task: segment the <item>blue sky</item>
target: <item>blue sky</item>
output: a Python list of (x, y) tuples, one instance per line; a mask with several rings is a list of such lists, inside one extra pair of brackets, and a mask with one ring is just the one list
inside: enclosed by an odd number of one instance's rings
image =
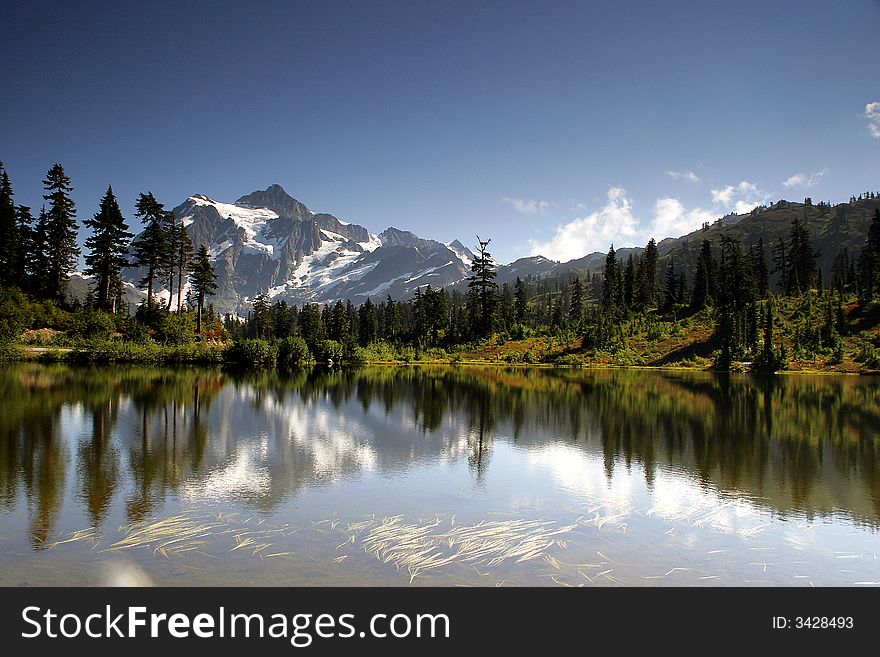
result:
[(358, 2), (16, 3), (4, 9), (0, 114), (0, 156), (12, 178), (17, 202), (39, 207), (42, 177), (53, 162), (61, 162), (73, 180), (80, 221), (94, 212), (107, 185), (112, 184), (130, 218), (138, 192), (150, 190), (170, 208), (199, 192), (227, 202), (276, 182), (308, 206), (379, 231), (391, 225), (444, 241), (492, 237), (495, 257), (504, 262), (537, 252), (559, 259), (681, 233), (710, 218), (779, 198), (841, 201), (864, 190), (880, 188), (880, 103), (880, 5), (876, 0), (844, 2)]

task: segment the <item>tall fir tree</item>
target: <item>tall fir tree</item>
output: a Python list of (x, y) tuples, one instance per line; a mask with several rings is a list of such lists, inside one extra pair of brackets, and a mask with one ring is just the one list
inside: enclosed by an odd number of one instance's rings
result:
[(641, 261), (641, 270), (639, 278), (639, 305), (644, 309), (653, 307), (657, 300), (657, 280), (659, 257), (657, 246), (655, 241), (652, 237), (646, 246), (644, 254)]
[(789, 269), (788, 285), (786, 290), (788, 294), (796, 294), (812, 288), (816, 283), (816, 260), (818, 253), (814, 250), (807, 226), (796, 217), (792, 222), (788, 247), (786, 257)]
[(636, 266), (633, 254), (629, 254), (623, 273), (623, 305), (627, 311), (631, 310), (636, 306), (637, 300), (637, 293)]
[(694, 275), (694, 282), (691, 300), (691, 308), (696, 311), (713, 304), (717, 297), (717, 265), (712, 254), (711, 245), (708, 240), (703, 240), (698, 257)]
[(525, 283), (517, 276), (514, 287), (515, 307), (515, 321), (519, 324), (523, 324), (526, 318), (528, 298)]
[(216, 291), (217, 287), (216, 281), (217, 277), (211, 262), (207, 247), (202, 244), (190, 266), (190, 283), (197, 296), (197, 333), (201, 336), (202, 328), (202, 319), (204, 303), (207, 296), (211, 295)]
[(770, 271), (767, 263), (763, 238), (759, 238), (758, 242), (752, 245), (750, 252), (751, 267), (754, 274), (754, 280), (758, 297), (763, 299), (768, 297), (770, 289)]
[(10, 179), (1, 161), (0, 163), (0, 284), (9, 285), (19, 285), (21, 281), (16, 276), (20, 250), (20, 239), (16, 214), (16, 210), (13, 199), (14, 195)]
[(495, 263), (487, 248), (491, 240), (482, 240), (477, 236), (479, 254), (472, 262), (472, 275), (468, 280), (468, 287), (473, 299), (474, 310), (476, 314), (472, 319), (474, 333), (479, 337), (485, 337), (491, 334), (494, 330), (497, 301), (497, 285), (494, 280), (497, 275)]
[(126, 255), (128, 242), (134, 236), (129, 231), (118, 202), (112, 191), (112, 186), (108, 186), (108, 190), (100, 202), (99, 211), (90, 219), (85, 219), (84, 224), (94, 232), (86, 239), (85, 246), (91, 251), (85, 257), (86, 268), (85, 273), (95, 277), (96, 283), (96, 304), (99, 309), (107, 311), (115, 311), (115, 296), (112, 288), (121, 271), (128, 263)]
[(46, 268), (45, 293), (48, 298), (63, 301), (70, 274), (74, 271), (80, 251), (77, 242), (77, 224), (75, 216), (75, 204), (70, 194), (73, 188), (61, 164), (55, 164), (49, 170), (43, 182), (46, 193), (42, 196), (48, 203), (46, 234), (47, 259)]
[(569, 305), (569, 319), (575, 330), (579, 330), (583, 322), (584, 306), (584, 288), (579, 278), (575, 278), (571, 285), (571, 293)]
[(178, 275), (177, 294), (177, 312), (180, 313), (182, 309), (182, 299), (184, 280), (189, 268), (189, 264), (192, 260), (194, 253), (193, 245), (185, 226), (181, 222), (176, 224), (176, 263)]
[(857, 273), (860, 305), (864, 306), (872, 302), (874, 297), (880, 286), (880, 209), (875, 209), (865, 242), (857, 260), (856, 269)]
[(612, 244), (606, 256), (603, 275), (602, 298), (602, 308), (606, 316), (613, 322), (618, 321), (621, 315), (622, 301), (622, 297), (620, 265), (613, 244)]
[(166, 212), (162, 203), (158, 202), (151, 192), (140, 194), (136, 203), (136, 210), (135, 215), (145, 224), (142, 232), (133, 243), (133, 247), (135, 259), (134, 265), (145, 269), (146, 271), (139, 284), (146, 287), (147, 297), (147, 305), (152, 307), (154, 286), (169, 258), (169, 240), (165, 230)]
[(16, 219), (18, 234), (18, 251), (16, 258), (14, 271), (17, 283), (20, 287), (27, 289), (31, 280), (32, 272), (31, 263), (34, 246), (34, 220), (29, 206), (19, 205), (16, 209)]
[(28, 266), (31, 273), (30, 284), (30, 292), (36, 296), (45, 296), (48, 285), (48, 234), (49, 230), (48, 217), (45, 206), (42, 206), (33, 234), (33, 238), (28, 260)]

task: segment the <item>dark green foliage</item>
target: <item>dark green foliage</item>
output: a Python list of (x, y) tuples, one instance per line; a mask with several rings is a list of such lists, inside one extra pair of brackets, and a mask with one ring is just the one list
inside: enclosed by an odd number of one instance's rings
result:
[(21, 242), (18, 223), (16, 219), (16, 210), (13, 199), (13, 192), (11, 182), (2, 162), (0, 162), (0, 285), (16, 285), (21, 283), (21, 279), (17, 279), (19, 259), (21, 248)]
[(16, 207), (16, 218), (18, 242), (19, 246), (14, 265), (15, 285), (28, 289), (32, 279), (33, 268), (32, 263), (35, 237), (33, 225), (34, 219), (28, 206), (20, 205)]
[(861, 306), (865, 306), (873, 300), (875, 295), (880, 288), (880, 209), (876, 209), (869, 227), (867, 238), (857, 261), (857, 271), (859, 287), (859, 297)]
[(100, 208), (93, 218), (84, 220), (84, 224), (94, 232), (86, 239), (85, 244), (90, 251), (85, 257), (86, 267), (85, 273), (96, 278), (96, 304), (99, 309), (115, 313), (115, 300), (112, 290), (114, 281), (118, 279), (122, 268), (128, 265), (126, 254), (128, 242), (132, 237), (111, 186), (100, 202)]
[(497, 275), (495, 263), (487, 249), (490, 240), (481, 240), (478, 236), (479, 254), (472, 262), (472, 276), (468, 279), (469, 299), (468, 308), (471, 315), (473, 334), (478, 337), (487, 337), (493, 332), (495, 325), (495, 316), (498, 299), (497, 294), (497, 284), (493, 281)]
[(524, 282), (518, 276), (514, 286), (515, 294), (515, 320), (517, 324), (523, 324), (526, 318), (528, 299)]
[[(378, 318), (375, 304), (368, 298), (361, 306), (358, 310), (359, 334), (359, 342), (362, 346), (366, 346), (375, 341), (378, 337)], [(430, 285), (427, 290), (430, 292)]]
[(213, 294), (217, 287), (216, 283), (217, 277), (214, 271), (206, 245), (201, 245), (195, 258), (190, 266), (190, 282), (197, 296), (197, 320), (196, 331), (200, 336), (202, 332), (202, 318), (204, 303), (206, 296)]
[[(176, 246), (175, 252), (176, 252), (175, 262), (178, 274), (177, 295), (177, 312), (180, 313), (182, 309), (182, 300), (184, 281), (188, 274), (190, 264), (193, 258), (194, 252), (193, 245), (186, 229), (182, 223), (176, 224), (174, 228), (175, 234), (174, 242)], [(171, 300), (171, 296), (169, 296), (169, 301)]]
[(640, 307), (646, 309), (652, 307), (656, 304), (657, 296), (657, 270), (659, 259), (658, 249), (655, 241), (653, 238), (649, 240), (639, 267), (638, 278), (639, 297)]
[(77, 223), (75, 217), (75, 204), (70, 195), (72, 189), (69, 178), (60, 164), (55, 164), (49, 170), (43, 182), (46, 193), (43, 197), (48, 203), (48, 209), (45, 215), (46, 225), (45, 229), (46, 267), (43, 293), (47, 296), (60, 301), (64, 301), (67, 282), (71, 273), (75, 270), (77, 260), (80, 251), (77, 245)]
[(167, 214), (163, 205), (157, 201), (153, 193), (140, 194), (136, 203), (136, 215), (144, 224), (144, 230), (132, 244), (135, 258), (134, 265), (146, 270), (144, 275), (140, 281), (140, 285), (145, 286), (147, 294), (147, 304), (152, 306), (154, 285), (170, 258), (172, 252), (165, 225), (167, 218)]
[(788, 294), (795, 294), (815, 287), (817, 274), (816, 265), (816, 259), (819, 254), (814, 250), (808, 229), (799, 219), (795, 218), (792, 224), (786, 259), (788, 272), (786, 281), (787, 285), (786, 290)]
[(717, 264), (712, 254), (711, 245), (708, 240), (703, 240), (694, 275), (694, 282), (690, 308), (697, 311), (714, 304), (718, 294)]
[(276, 356), (276, 349), (272, 342), (261, 339), (247, 339), (234, 341), (226, 350), (225, 355), (227, 361), (232, 364), (244, 367), (270, 368), (275, 366)]
[(613, 244), (612, 244), (606, 256), (603, 279), (602, 292), (602, 308), (604, 312), (612, 321), (617, 321), (621, 316), (621, 310), (623, 298), (621, 281), (622, 281), (620, 266)]
[(573, 326), (578, 330), (583, 320), (584, 306), (584, 291), (583, 286), (579, 278), (575, 278), (571, 285), (571, 294), (569, 306), (569, 319)]
[(734, 361), (746, 360), (756, 354), (758, 335), (757, 311), (753, 273), (749, 265), (748, 258), (743, 255), (738, 241), (725, 235), (722, 239), (721, 261), (719, 271), (719, 298), (716, 334), (721, 346), (720, 359), (717, 365), (725, 369), (730, 367)]
[(756, 358), (753, 369), (757, 371), (770, 372), (775, 372), (784, 369), (787, 365), (784, 353), (784, 349), (778, 349), (774, 343), (774, 324), (775, 320), (773, 310), (773, 302), (771, 298), (766, 305), (766, 310), (764, 320), (764, 329), (762, 350), (760, 355)]
[(162, 318), (156, 327), (155, 339), (161, 344), (173, 346), (191, 344), (193, 342), (194, 334), (193, 318), (191, 313), (171, 313), (166, 311), (162, 314)]
[(86, 308), (79, 308), (72, 314), (68, 328), (68, 335), (74, 339), (95, 340), (105, 340), (109, 338), (116, 328), (113, 316), (101, 310)]
[(630, 254), (623, 272), (623, 305), (627, 311), (633, 309), (637, 303), (636, 287), (637, 283), (636, 274), (636, 266), (634, 256)]
[(293, 369), (304, 365), (308, 363), (311, 357), (307, 344), (301, 337), (287, 337), (280, 340), (277, 347), (277, 364), (279, 368)]
[(16, 287), (6, 288), (0, 287), (0, 344), (7, 343), (14, 340), (26, 329), (30, 326), (33, 316), (31, 308), (26, 296)]

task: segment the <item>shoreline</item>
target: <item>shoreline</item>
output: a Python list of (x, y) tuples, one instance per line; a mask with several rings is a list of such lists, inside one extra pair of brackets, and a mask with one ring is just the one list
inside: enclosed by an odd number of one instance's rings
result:
[[(170, 347), (159, 345), (139, 345), (135, 343), (120, 343), (113, 345), (123, 350), (127, 347), (142, 347), (148, 351), (148, 358), (125, 357), (120, 354), (106, 359), (95, 358), (96, 352), (83, 348), (10, 345), (17, 352), (13, 358), (0, 358), (0, 362), (31, 362), (48, 364), (57, 363), (79, 366), (110, 365), (150, 365), (167, 367), (182, 366), (224, 366), (246, 371), (283, 370), (276, 366), (244, 365), (233, 362), (223, 357), (227, 346), (209, 345), (188, 345), (181, 347)], [(341, 368), (368, 366), (373, 367), (428, 367), (432, 366), (455, 367), (499, 367), (507, 369), (609, 370), (635, 370), (689, 372), (703, 372), (717, 374), (834, 375), (863, 376), (880, 376), (880, 370), (866, 369), (835, 369), (813, 368), (786, 369), (773, 372), (758, 372), (747, 369), (724, 369), (670, 364), (658, 365), (640, 364), (584, 363), (577, 364), (508, 362), (503, 360), (471, 359), (447, 359), (443, 360), (366, 360), (349, 363), (336, 363), (329, 366)], [(327, 367), (327, 361), (309, 360), (291, 369), (305, 369), (317, 366)], [(191, 357), (179, 359), (181, 353)]]

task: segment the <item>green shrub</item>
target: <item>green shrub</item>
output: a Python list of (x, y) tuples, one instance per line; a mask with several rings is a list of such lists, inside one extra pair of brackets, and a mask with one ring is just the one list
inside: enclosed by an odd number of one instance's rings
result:
[(362, 354), (366, 361), (373, 362), (387, 362), (394, 361), (399, 359), (398, 350), (391, 344), (385, 341), (380, 340), (371, 343), (362, 350)]
[(25, 359), (26, 355), (22, 349), (16, 345), (9, 342), (0, 342), (0, 362), (17, 362)]
[(116, 329), (114, 317), (108, 313), (98, 310), (87, 308), (79, 308), (70, 317), (67, 332), (69, 337), (75, 340), (107, 340)]
[(331, 360), (335, 362), (342, 362), (344, 358), (344, 348), (342, 344), (336, 340), (327, 339), (318, 341), (315, 345), (315, 356), (318, 361), (327, 361)]
[(191, 313), (166, 313), (160, 319), (156, 328), (156, 338), (158, 342), (167, 345), (184, 345), (193, 343), (195, 327), (193, 317)]
[(143, 343), (151, 340), (149, 331), (147, 327), (135, 317), (128, 317), (124, 323), (121, 330), (123, 336), (126, 341), (138, 343)]
[(293, 368), (300, 367), (309, 362), (310, 358), (310, 354), (306, 342), (300, 337), (288, 337), (278, 341), (277, 354), (277, 361), (278, 367), (289, 368)]
[(235, 365), (246, 367), (270, 368), (275, 365), (276, 357), (276, 350), (274, 345), (263, 339), (238, 340), (227, 348), (225, 352), (226, 360)]
[(410, 363), (417, 359), (415, 349), (411, 346), (403, 346), (399, 351), (399, 355), (400, 359), (405, 363)]
[(30, 326), (33, 319), (31, 305), (24, 294), (16, 288), (0, 289), (0, 343), (10, 342), (14, 340), (26, 329)]

